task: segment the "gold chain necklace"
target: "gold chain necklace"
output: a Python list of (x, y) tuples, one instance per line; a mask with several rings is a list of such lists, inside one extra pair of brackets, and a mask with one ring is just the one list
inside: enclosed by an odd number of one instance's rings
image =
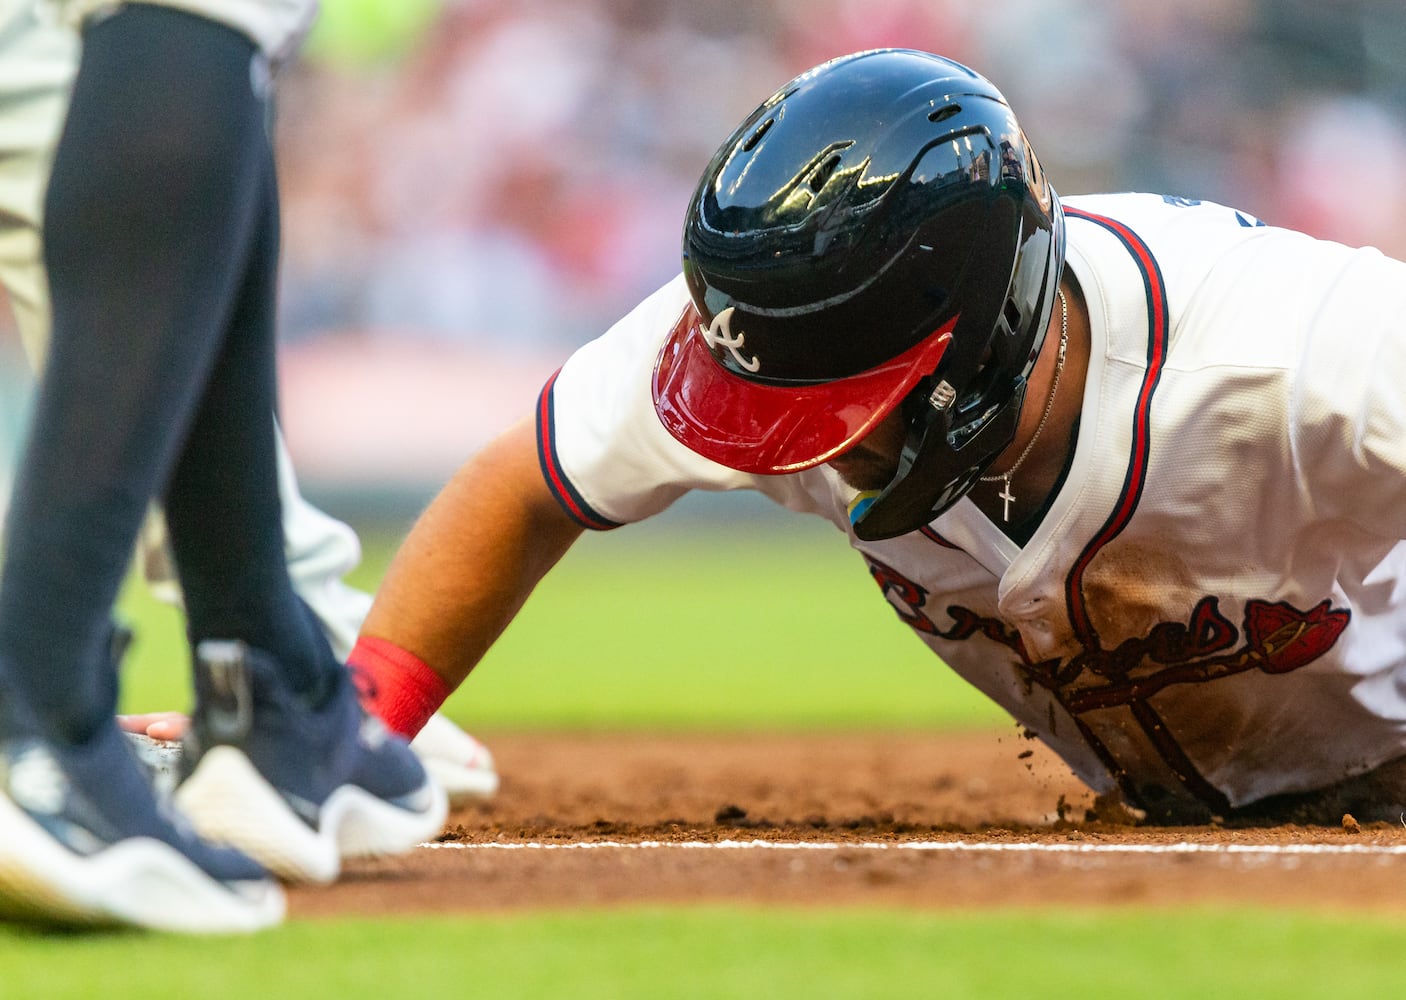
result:
[(1010, 488), (1012, 476), (1018, 471), (1031, 453), (1034, 446), (1050, 417), (1066, 357), (1068, 332), (1068, 311), (1066, 297), (1061, 287), (1057, 291), (1061, 309), (1061, 332), (1056, 365), (1047, 402), (1039, 422), (1031, 438), (1012, 466), (1002, 474), (980, 477), (979, 482), (1003, 482), (1003, 488), (997, 497), (1003, 500), (1003, 519), (1005, 523), (1010, 523), (1010, 505), (1016, 499)]

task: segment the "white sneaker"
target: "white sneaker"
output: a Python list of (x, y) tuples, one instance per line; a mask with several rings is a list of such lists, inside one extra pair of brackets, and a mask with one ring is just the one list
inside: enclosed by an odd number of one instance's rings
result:
[[(492, 799), (499, 789), (500, 782), (492, 755), (487, 747), (442, 714), (436, 713), (410, 744), (426, 771), (445, 788), (450, 805), (459, 806)], [(137, 755), (152, 772), (154, 781), (159, 790), (174, 791), (180, 769), (181, 745), (178, 741), (160, 741), (141, 734), (128, 733), (128, 738)]]
[(297, 695), (274, 657), (238, 641), (204, 640), (197, 645), (193, 673), (197, 703), (182, 743), (181, 781), (173, 798), (199, 831), (212, 841), (236, 846), (285, 879), (325, 884), (338, 877), (343, 859), (401, 854), (440, 833), (448, 808), (445, 794), (403, 739), (390, 735), (379, 720), (365, 715), (347, 672), (334, 673), (335, 688), (323, 704), (313, 709)]
[(242, 933), (269, 927), (282, 921), (285, 903), (281, 888), (249, 856), (199, 840), (181, 817), (155, 797), (113, 724), (84, 745), (70, 747), (28, 736), (0, 742), (0, 916), (27, 922), (74, 926), (126, 926), (193, 934)]
[(410, 744), (429, 774), (443, 786), (451, 804), (456, 806), (491, 799), (498, 792), (500, 781), (493, 758), (488, 748), (443, 715), (436, 712)]

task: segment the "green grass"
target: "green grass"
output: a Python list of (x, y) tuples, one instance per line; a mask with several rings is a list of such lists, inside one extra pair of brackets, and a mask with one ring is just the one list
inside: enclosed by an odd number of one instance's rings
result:
[(203, 1000), (257, 996), (384, 1000), (445, 996), (595, 1000), (745, 997), (945, 998), (1258, 997), (1393, 996), (1399, 990), (1406, 930), (1402, 922), (1257, 910), (1234, 916), (1204, 909), (1167, 913), (1141, 910), (1047, 912), (1003, 909), (962, 915), (894, 910), (804, 911), (706, 907), (434, 919), (297, 922), (255, 938), (206, 941), (131, 935), (63, 937), (0, 930), (0, 995), (9, 998), (138, 998), (199, 996)]
[[(1003, 715), (946, 668), (898, 619), (871, 580), (860, 558), (826, 524), (766, 519), (735, 524), (679, 517), (600, 534), (588, 533), (545, 580), (497, 645), (447, 706), (449, 715), (471, 727), (608, 729), (947, 728), (1000, 725)], [(138, 586), (128, 587), (123, 611), (138, 624), (139, 640), (124, 685), (124, 706), (133, 711), (186, 705), (186, 660), (175, 610), (158, 605)], [(364, 532), (368, 557), (352, 580), (369, 589), (379, 580), (396, 540), (394, 531)]]

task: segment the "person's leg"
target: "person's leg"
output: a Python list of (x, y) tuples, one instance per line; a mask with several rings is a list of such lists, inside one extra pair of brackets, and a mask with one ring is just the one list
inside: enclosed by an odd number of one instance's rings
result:
[[(0, 144), (0, 281), (28, 360), (38, 368), (47, 342), (49, 305), (40, 249), (39, 224), (43, 194), (54, 146), (62, 124), (77, 58), (77, 39), (74, 33), (46, 22), (36, 4), (0, 4), (0, 125), (6, 140)], [(28, 387), (18, 370), (4, 380), (6, 415), (15, 414)], [(0, 455), (0, 517), (8, 503), (15, 457), (6, 446)]]
[(136, 43), (124, 11), (91, 30), (49, 190), (46, 240), (54, 314), (52, 343), (8, 517), (6, 559), (0, 575), (0, 689), (6, 710), (0, 722), (0, 906), (35, 907), (49, 917), (72, 922), (109, 921), (183, 930), (249, 930), (279, 920), (282, 894), (249, 857), (201, 842), (159, 802), (113, 720), (117, 688), (111, 649), (111, 606), (148, 501), (166, 476), (218, 338), (218, 325), (191, 322), (210, 304), (227, 301), (235, 281), (217, 267), (193, 290), (165, 269), (173, 249), (198, 252), (206, 247), (181, 246), (170, 208), (193, 200), (211, 209), (209, 240), (237, 239), (250, 228), (234, 197), (221, 197), (230, 179), (192, 167), (186, 143), (212, 142), (220, 153), (233, 153), (239, 136), (198, 127), (226, 81), (214, 76), (169, 100), (151, 79), (188, 60), (195, 80), (209, 69), (195, 53)]
[[(92, 776), (135, 768), (113, 720), (117, 688), (106, 641), (111, 605), (150, 499), (165, 494), (196, 650), (196, 715), (184, 762), (192, 772), (175, 797), (207, 835), (249, 848), (288, 877), (333, 878), (343, 855), (403, 850), (433, 834), (444, 817), (444, 800), (404, 743), (383, 737), (362, 715), (349, 679), (291, 588), (283, 558), (273, 441), (274, 368), (271, 328), (277, 208), (257, 50), (244, 34), (166, 7), (130, 5), (88, 27), (83, 61), (47, 195), (45, 243), (54, 317), (51, 351), (9, 520), (9, 549), (0, 586), (0, 666), (33, 714), (36, 730), (55, 746), (104, 748)], [(155, 798), (128, 781), (131, 804), (109, 803), (98, 819), (122, 835), (134, 811), (157, 814)], [(285, 868), (284, 838), (261, 837), (274, 817), (311, 847)], [(153, 834), (187, 838), (192, 856), (200, 844), (174, 824)], [(76, 762), (60, 759), (58, 772), (78, 778)], [(33, 814), (22, 807), (12, 827)]]
[(228, 330), (166, 492), (164, 508), (185, 601), (188, 631), (196, 656), (196, 704), (181, 766), (184, 776), (175, 798), (204, 834), (238, 842), (283, 877), (324, 882), (336, 877), (343, 857), (405, 849), (435, 833), (444, 816), (444, 794), (428, 781), (407, 745), (386, 739), (378, 726), (366, 723), (349, 675), (336, 658), (312, 611), (295, 595), (284, 559), (273, 413), (276, 390), (274, 327), (278, 208), (272, 153), (268, 150), (259, 198), (264, 213), (247, 255), (249, 266), (230, 317)]
[[(356, 530), (310, 503), (303, 495), (281, 431), (277, 436), (279, 498), (282, 509), (284, 550), (294, 590), (315, 615), (337, 658), (343, 661), (350, 652), (372, 601), (371, 595), (349, 584), (345, 577), (361, 563), (362, 551)], [(143, 525), (139, 554), (142, 576), (154, 596), (165, 602), (182, 608), (183, 598), (169, 546), (169, 537), (164, 516), (156, 509)]]
[(274, 310), (278, 253), (278, 200), (272, 152), (265, 142), (261, 151), (258, 186), (248, 194), (261, 213), (243, 256), (248, 265), (227, 318), (227, 330), (164, 495), (164, 509), (187, 615), (187, 627), (193, 648), (205, 639), (240, 639), (277, 659), (294, 689), (316, 705), (325, 700), (342, 669), (311, 612), (294, 593), (285, 560), (274, 413), (277, 401)]
[[(0, 150), (0, 284), (9, 300), (28, 359), (36, 371), (42, 369), (49, 341), (50, 311), (40, 244), (41, 209), (54, 149), (65, 116), (79, 49), (78, 35), (28, 3), (0, 7), (0, 59), (7, 71), (0, 75), (0, 125), (8, 137)], [(278, 450), (279, 489), (283, 508), (285, 549), (294, 588), (314, 611), (340, 659), (349, 653), (371, 600), (369, 595), (345, 583), (343, 577), (360, 562), (360, 543), (352, 528), (318, 509), (302, 497), (292, 466), (280, 439)], [(164, 519), (155, 512), (143, 527), (140, 556), (145, 580), (161, 599), (180, 604), (180, 589), (167, 551)], [(8, 503), (9, 469), (0, 469), (0, 508)]]
[(105, 656), (110, 610), (149, 502), (163, 488), (211, 369), (243, 274), (244, 250), (256, 229), (257, 187), (261, 182), (263, 117), (259, 102), (230, 103), (229, 92), (247, 91), (251, 45), (233, 32), (206, 25), (234, 49), (219, 58), (199, 47), (169, 45), (145, 29), (154, 9), (135, 5), (95, 25), (86, 33), (84, 58), (47, 192), (44, 244), (53, 310), (52, 343), (8, 517), (5, 568), (0, 580), (0, 659), (15, 666), (36, 715), (71, 742), (81, 742), (112, 710), (113, 685)]
[[(0, 61), (7, 69), (0, 77), (0, 125), (8, 136), (0, 155), (0, 283), (8, 296), (28, 358), (36, 370), (42, 367), (49, 340), (50, 318), (47, 285), (40, 249), (40, 216), (54, 146), (64, 118), (77, 59), (78, 39), (73, 31), (40, 16), (37, 8), (23, 4), (0, 13)], [(312, 611), (340, 661), (351, 652), (372, 596), (346, 582), (346, 577), (361, 561), (361, 545), (355, 530), (311, 504), (303, 496), (281, 435), (277, 447), (279, 491), (283, 514), (284, 547), (293, 588)], [(454, 800), (488, 798), (498, 786), (491, 755), (480, 743), (441, 715), (411, 745)], [(167, 543), (164, 517), (157, 509), (146, 518), (140, 535), (138, 556), (142, 575), (155, 597), (177, 606), (184, 604)], [(163, 772), (170, 774), (179, 753), (165, 741), (178, 738), (184, 720), (153, 723), (155, 743), (133, 731), (138, 750)], [(0, 459), (0, 517), (8, 504), (12, 460)]]
[(5, 140), (0, 146), (0, 284), (4, 285), (27, 357), (36, 369), (41, 366), (48, 337), (48, 296), (39, 247), (41, 205), (55, 143), (63, 123), (70, 88), (77, 63), (78, 40), (74, 33), (45, 19), (39, 5), (30, 3), (0, 4), (0, 117)]

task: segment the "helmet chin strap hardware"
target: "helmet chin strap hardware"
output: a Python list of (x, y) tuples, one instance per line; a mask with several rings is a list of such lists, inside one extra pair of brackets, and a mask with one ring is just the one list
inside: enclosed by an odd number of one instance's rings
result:
[(945, 380), (941, 380), (934, 388), (929, 396), (928, 402), (937, 412), (944, 412), (952, 406), (956, 398), (956, 390)]
[[(852, 529), (860, 540), (875, 541), (907, 533), (927, 524), (951, 507), (974, 486), (988, 463), (987, 456), (997, 454), (1013, 441), (1028, 382), (1022, 377), (1012, 394), (1009, 405), (1000, 409), (958, 448), (953, 449), (955, 405), (942, 409), (935, 406), (911, 431), (899, 459), (899, 470), (883, 490), (857, 497), (849, 512)], [(939, 490), (933, 490), (934, 482), (943, 484)], [(972, 455), (963, 463), (961, 455)], [(940, 394), (937, 388), (928, 398)]]

